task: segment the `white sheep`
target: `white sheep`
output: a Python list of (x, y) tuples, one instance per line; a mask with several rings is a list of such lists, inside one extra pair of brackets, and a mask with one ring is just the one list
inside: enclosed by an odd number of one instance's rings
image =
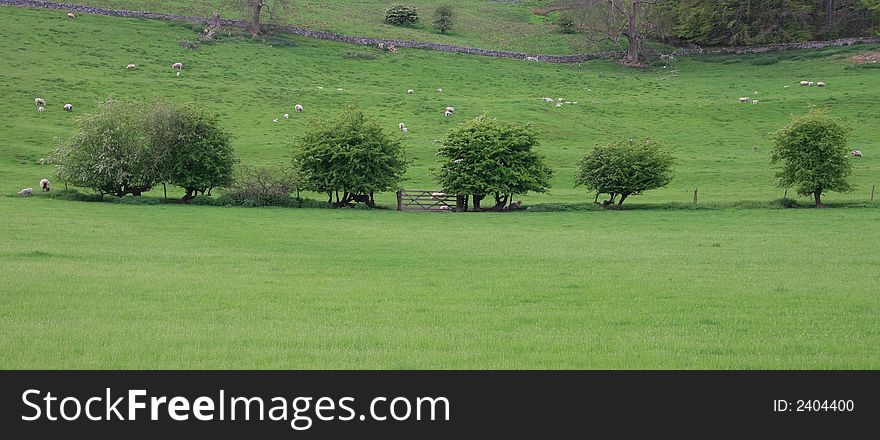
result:
[(760, 101), (758, 99), (754, 99), (753, 101), (752, 99), (752, 104), (759, 104)]
[(407, 94), (411, 95), (414, 94), (414, 90), (412, 89), (408, 89), (407, 92)]
[(274, 118), (273, 121), (273, 123), (275, 123), (279, 122), (279, 119), (278, 118)]
[(40, 107), (41, 106), (45, 106), (46, 104), (44, 100), (42, 98), (38, 97), (34, 100), (36, 106)]
[(811, 82), (813, 81), (809, 82), (808, 81), (808, 86), (811, 87), (815, 85), (815, 82)]
[(405, 128), (406, 128), (406, 126), (404, 122), (400, 122), (399, 125), (399, 129), (402, 130)]
[(296, 105), (295, 106), (295, 112), (299, 113), (303, 112), (303, 106), (299, 104), (298, 104)]
[(741, 97), (740, 99), (739, 97), (739, 102), (744, 103), (746, 103), (750, 101), (750, 98), (748, 97)]
[(31, 196), (33, 193), (33, 188), (25, 188), (18, 192), (19, 197), (20, 196)]
[(68, 103), (63, 106), (64, 111), (71, 112), (73, 108), (72, 104)]
[(816, 86), (822, 88), (826, 86), (826, 83), (824, 82), (818, 82), (817, 81)]
[(562, 107), (563, 105), (563, 103), (562, 102), (558, 102), (557, 104), (556, 102), (556, 107)]
[(133, 70), (137, 68), (137, 65), (132, 63), (133, 64), (128, 64), (126, 67), (127, 70)]
[(861, 151), (859, 150), (853, 150), (851, 154), (852, 154), (852, 157), (857, 158), (862, 158), (863, 156)]
[(283, 116), (284, 119), (289, 119), (289, 114), (287, 113), (286, 112)]
[(447, 110), (448, 111), (444, 111), (446, 112), (444, 113), (446, 117), (448, 117), (452, 116), (453, 113)]
[(811, 82), (803, 80), (805, 81), (800, 81), (800, 86), (806, 87), (810, 85), (810, 83)]
[(544, 96), (543, 101), (546, 103), (550, 103), (554, 102), (553, 98), (545, 97)]
[(44, 178), (45, 179), (40, 180), (39, 184), (42, 191), (47, 192), (51, 191), (50, 190), (50, 182), (49, 180)]
[(407, 127), (403, 127), (401, 130), (404, 134), (408, 134), (408, 129)]
[(76, 18), (75, 14), (69, 12), (68, 14), (67, 12), (67, 17), (70, 19), (74, 19)]
[(38, 112), (41, 113), (42, 113), (46, 110), (45, 109), (43, 106), (39, 106), (38, 108)]
[(322, 86), (317, 86), (317, 89), (320, 90), (324, 90), (324, 87)]
[(177, 77), (180, 77), (181, 76), (181, 72), (179, 70), (176, 74)]
[(442, 88), (438, 88), (436, 91), (438, 92), (436, 93), (443, 93), (443, 89)]
[(452, 106), (446, 108), (446, 111), (453, 113), (455, 112), (455, 110)]
[(172, 64), (172, 69), (181, 70), (183, 69), (183, 64), (179, 62)]

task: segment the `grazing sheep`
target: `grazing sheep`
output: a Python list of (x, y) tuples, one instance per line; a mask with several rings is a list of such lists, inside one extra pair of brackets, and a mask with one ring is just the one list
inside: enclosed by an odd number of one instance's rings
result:
[(455, 111), (455, 110), (452, 106), (446, 108), (446, 111), (448, 111), (452, 113), (456, 112)]
[(177, 77), (180, 77), (181, 73), (179, 70), (176, 74)]
[(406, 127), (406, 126), (404, 122), (400, 122), (399, 125), (399, 129), (402, 130)]
[(70, 19), (74, 19), (76, 18), (75, 14), (71, 13), (67, 13), (67, 17)]
[(545, 97), (544, 96), (543, 101), (546, 103), (550, 103), (554, 102), (553, 98)]
[(862, 158), (863, 156), (861, 151), (859, 150), (853, 150), (851, 154), (852, 154), (852, 157), (857, 158)]
[(741, 97), (740, 99), (739, 97), (739, 102), (744, 103), (746, 103), (750, 101), (750, 98), (748, 97)]
[(172, 64), (172, 69), (181, 70), (183, 69), (183, 64), (179, 62)]
[(41, 190), (45, 192), (49, 192), (50, 190), (50, 182), (49, 180), (44, 178), (39, 183)]
[(400, 130), (405, 134), (409, 133), (408, 132), (408, 128), (406, 127), (404, 127)]
[(45, 101), (41, 98), (37, 97), (34, 101), (36, 106), (41, 107), (39, 106), (44, 106), (46, 105)]
[(556, 102), (556, 107), (562, 107), (563, 105), (563, 103), (562, 102), (558, 102), (557, 104)]
[(278, 118), (274, 118), (273, 121), (273, 123), (275, 123), (279, 122), (279, 119)]
[(33, 193), (33, 188), (27, 188), (23, 189), (19, 192), (18, 193), (19, 196), (31, 196)]
[(64, 111), (71, 112), (73, 108), (72, 104), (68, 103), (63, 106)]
[(557, 102), (560, 103), (565, 101), (564, 98), (560, 98), (562, 97), (558, 98), (557, 97)]
[(812, 82), (812, 81), (808, 83), (808, 86), (811, 87), (815, 85), (815, 82)]
[(137, 65), (135, 64), (128, 64), (126, 67), (127, 70), (132, 70), (137, 69)]
[(408, 89), (407, 92), (407, 94), (411, 95), (414, 94), (414, 90), (412, 89)]
[(810, 82), (808, 81), (800, 81), (800, 86), (806, 87), (810, 85)]
[(320, 86), (317, 86), (317, 89), (320, 90), (324, 90), (324, 87)]
[(38, 112), (41, 113), (43, 113), (45, 110), (43, 106), (39, 106), (38, 108)]
[(824, 82), (817, 82), (816, 85), (817, 87), (824, 88), (826, 85), (826, 83)]
[(287, 113), (286, 112), (283, 116), (284, 119), (289, 119), (289, 114)]
[(443, 93), (443, 89), (442, 88), (438, 88), (436, 91), (438, 92), (436, 93)]
[(449, 206), (447, 205), (443, 205), (439, 207), (440, 212), (441, 211), (450, 211), (453, 209)]
[(295, 106), (295, 112), (299, 113), (303, 112), (303, 106), (299, 104), (298, 104), (296, 105)]
[(444, 113), (446, 117), (448, 117), (452, 116), (453, 113), (447, 110), (448, 111), (444, 111), (446, 112)]
[(760, 101), (756, 99), (754, 99), (753, 101), (752, 99), (752, 104), (758, 104)]

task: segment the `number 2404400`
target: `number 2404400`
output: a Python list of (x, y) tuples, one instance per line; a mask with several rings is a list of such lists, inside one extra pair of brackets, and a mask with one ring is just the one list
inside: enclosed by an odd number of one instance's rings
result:
[(798, 400), (794, 401), (782, 400), (774, 400), (773, 411), (778, 412), (850, 412), (854, 411), (854, 400), (822, 400), (814, 399), (812, 400)]

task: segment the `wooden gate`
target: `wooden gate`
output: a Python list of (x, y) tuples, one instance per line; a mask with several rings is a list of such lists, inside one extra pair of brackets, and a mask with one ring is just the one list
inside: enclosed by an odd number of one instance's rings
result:
[(452, 211), (459, 211), (466, 210), (467, 206), (467, 197), (450, 195), (439, 191), (423, 190), (404, 190), (402, 189), (397, 191), (397, 211), (431, 211), (435, 212)]

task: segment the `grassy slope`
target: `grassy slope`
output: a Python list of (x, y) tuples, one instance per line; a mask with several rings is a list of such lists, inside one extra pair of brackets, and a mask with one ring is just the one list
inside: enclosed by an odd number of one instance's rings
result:
[[(536, 200), (576, 201), (591, 197), (571, 186), (576, 163), (591, 146), (613, 138), (652, 136), (675, 148), (679, 161), (674, 182), (667, 188), (635, 200), (651, 202), (687, 201), (696, 187), (707, 201), (779, 198), (766, 153), (770, 144), (766, 134), (785, 123), (790, 113), (803, 111), (809, 104), (826, 105), (853, 127), (852, 146), (865, 152), (866, 158), (857, 162), (853, 180), (860, 188), (855, 194), (829, 196), (829, 201), (865, 200), (880, 174), (880, 155), (871, 147), (880, 134), (880, 115), (870, 108), (880, 98), (875, 69), (853, 68), (846, 59), (849, 54), (832, 51), (786, 54), (803, 58), (760, 67), (745, 61), (725, 65), (716, 58), (682, 60), (672, 67), (680, 72), (672, 76), (667, 68), (638, 73), (609, 62), (593, 62), (580, 65), (551, 65), (412, 50), (367, 61), (346, 56), (363, 48), (305, 39), (277, 41), (272, 45), (234, 39), (191, 52), (177, 46), (178, 38), (193, 38), (191, 30), (168, 23), (87, 16), (68, 21), (62, 13), (2, 8), (0, 12), (0, 48), (6, 66), (0, 72), (0, 113), (6, 115), (0, 123), (0, 191), (9, 192), (31, 185), (52, 172), (35, 164), (52, 150), (53, 138), (69, 136), (75, 114), (85, 112), (110, 95), (120, 98), (140, 98), (155, 95), (198, 102), (218, 113), (236, 136), (236, 148), (245, 164), (275, 164), (288, 161), (289, 145), (304, 129), (308, 117), (330, 117), (352, 101), (379, 117), (392, 131), (403, 120), (411, 130), (405, 145), (414, 161), (406, 187), (436, 187), (428, 171), (437, 164), (432, 143), (460, 121), (485, 113), (511, 122), (532, 121), (543, 134), (541, 151), (558, 171), (551, 194), (532, 198)], [(274, 125), (272, 118), (291, 111), (295, 103), (303, 103), (307, 112)], [(542, 96), (563, 97), (579, 104), (560, 108), (540, 102)], [(800, 77), (828, 81), (828, 89), (796, 87)], [(736, 98), (758, 91), (761, 105), (738, 104)], [(45, 114), (35, 112), (33, 96), (43, 96), (50, 104)], [(188, 67), (178, 79), (169, 67), (175, 61), (183, 61)], [(449, 104), (458, 110), (454, 118), (444, 118), (441, 111)], [(74, 115), (60, 110), (64, 101), (75, 104)], [(142, 68), (126, 72), (124, 66), (134, 61)], [(412, 97), (404, 94), (408, 87), (418, 91)], [(761, 153), (751, 152), (752, 145), (761, 146)], [(443, 96), (433, 91), (443, 86)]]
[[(332, 0), (310, 1), (294, 0), (296, 10), (281, 21), (310, 29), (323, 30), (352, 35), (434, 42), (492, 49), (499, 49), (548, 54), (567, 54), (614, 49), (603, 42), (591, 41), (582, 35), (561, 34), (552, 19), (534, 13), (535, 8), (547, 5), (548, 1), (521, 1), (511, 2), (480, 0), (450, 0), (441, 3), (452, 5), (457, 15), (454, 29), (446, 35), (440, 34), (431, 25), (434, 9), (438, 2), (429, 0), (417, 0), (402, 2), (417, 6), (421, 21), (414, 26), (398, 27), (384, 23), (384, 9), (392, 3), (382, 0)], [(218, 11), (227, 18), (241, 18), (241, 11), (223, 6), (229, 3), (220, 0), (75, 0), (71, 2), (93, 6), (175, 13), (183, 15), (208, 16)]]
[(853, 235), (852, 230), (873, 231), (880, 220), (878, 209), (690, 212), (676, 211), (572, 214), (454, 215), (383, 212), (150, 206), (144, 207), (3, 198), (0, 261), (0, 368), (854, 368), (878, 368), (878, 256), (879, 236), (874, 232)]

